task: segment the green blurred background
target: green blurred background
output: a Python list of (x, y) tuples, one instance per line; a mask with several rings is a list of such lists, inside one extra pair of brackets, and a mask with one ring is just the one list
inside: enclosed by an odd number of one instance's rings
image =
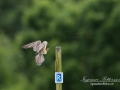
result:
[[(91, 86), (90, 83), (86, 83), (79, 81), (85, 76), (90, 79), (95, 78), (101, 79), (104, 75), (110, 78), (114, 78), (119, 79), (120, 77), (120, 35), (120, 1), (118, 0), (0, 0), (0, 90), (55, 90), (55, 82), (54, 78), (55, 68), (55, 46), (62, 46), (62, 57), (64, 77), (63, 90), (120, 90), (120, 83), (115, 83), (111, 86), (109, 85), (103, 86), (105, 85), (99, 86)], [(50, 49), (49, 53), (45, 57), (45, 62), (41, 66), (37, 66), (35, 62), (35, 52), (32, 51), (32, 49), (27, 49), (25, 50), (21, 48), (24, 44), (26, 44), (37, 40), (48, 41), (48, 46)]]

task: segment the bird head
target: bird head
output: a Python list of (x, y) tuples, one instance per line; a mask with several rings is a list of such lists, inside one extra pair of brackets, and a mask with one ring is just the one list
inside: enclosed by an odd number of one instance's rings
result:
[(47, 53), (48, 52), (50, 48), (46, 48)]

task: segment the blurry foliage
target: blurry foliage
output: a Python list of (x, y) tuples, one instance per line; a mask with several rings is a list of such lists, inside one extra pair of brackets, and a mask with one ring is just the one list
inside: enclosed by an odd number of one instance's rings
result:
[[(32, 90), (55, 90), (54, 75), (55, 68), (54, 64), (55, 60), (55, 48), (58, 44), (62, 47), (62, 51), (63, 67), (64, 77), (63, 90), (103, 90), (101, 89), (110, 90), (119, 90), (119, 83), (117, 83), (113, 86), (102, 86), (92, 87), (87, 83), (79, 82), (82, 80), (83, 76), (87, 76), (89, 78), (97, 78), (101, 79), (103, 76), (107, 76), (111, 78), (120, 78), (120, 72), (119, 74), (120, 68), (120, 41), (119, 43), (120, 35), (119, 37), (120, 32), (119, 28), (120, 18), (120, 1), (118, 0), (85, 0), (50, 0), (52, 1), (47, 0), (43, 1), (44, 0), (22, 0), (18, 1), (14, 0), (1, 0), (0, 3), (0, 63), (0, 90), (27, 90), (25, 89)], [(40, 67), (35, 65), (35, 52), (32, 51), (32, 49), (25, 49), (27, 50), (21, 49), (22, 45), (32, 42), (38, 40), (44, 41), (45, 40), (49, 42), (48, 46), (50, 49), (49, 53), (45, 57), (45, 61)]]

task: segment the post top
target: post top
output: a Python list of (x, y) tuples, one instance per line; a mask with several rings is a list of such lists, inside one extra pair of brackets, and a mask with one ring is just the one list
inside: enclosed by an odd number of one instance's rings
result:
[(61, 46), (56, 46), (56, 50), (58, 51), (61, 51)]

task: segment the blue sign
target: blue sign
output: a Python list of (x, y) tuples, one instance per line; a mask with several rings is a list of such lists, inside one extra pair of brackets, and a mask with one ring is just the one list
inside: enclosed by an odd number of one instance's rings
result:
[(63, 72), (55, 72), (55, 83), (63, 83)]

